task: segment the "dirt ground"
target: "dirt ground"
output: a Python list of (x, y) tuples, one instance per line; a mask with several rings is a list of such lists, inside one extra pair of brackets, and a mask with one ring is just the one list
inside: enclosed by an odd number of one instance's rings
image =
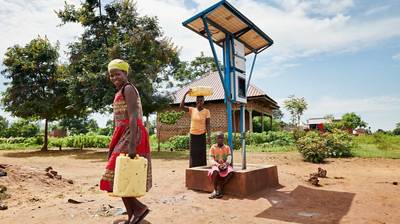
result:
[[(236, 198), (227, 196), (220, 200), (216, 199), (210, 200), (207, 193), (195, 192), (185, 188), (184, 174), (188, 163), (186, 158), (173, 159), (153, 158), (153, 187), (149, 193), (140, 199), (150, 207), (151, 212), (142, 223), (162, 224), (167, 223), (247, 223), (299, 223), (306, 224), (329, 223), (400, 223), (400, 186), (393, 182), (400, 182), (400, 160), (351, 158), (347, 159), (330, 159), (324, 164), (305, 163), (297, 153), (290, 153), (248, 153), (248, 163), (257, 164), (276, 164), (278, 167), (280, 187), (275, 189), (269, 189), (246, 198)], [(123, 217), (123, 205), (119, 198), (109, 197), (106, 193), (99, 191), (97, 184), (105, 166), (106, 150), (92, 150), (74, 151), (70, 150), (45, 153), (30, 151), (0, 151), (0, 164), (9, 164), (7, 177), (0, 177), (0, 185), (6, 185), (9, 198), (2, 201), (8, 205), (8, 210), (0, 211), (0, 224), (22, 223), (70, 223), (90, 224), (95, 223), (110, 223)], [(320, 179), (320, 187), (313, 186), (307, 182), (309, 174), (316, 171), (319, 166), (327, 170), (327, 178)], [(44, 171), (49, 165), (62, 176), (61, 180), (47, 177)], [(69, 198), (82, 203), (78, 204), (68, 203)], [(73, 180), (73, 184), (67, 182), (68, 178)], [(240, 161), (239, 153), (235, 158)]]

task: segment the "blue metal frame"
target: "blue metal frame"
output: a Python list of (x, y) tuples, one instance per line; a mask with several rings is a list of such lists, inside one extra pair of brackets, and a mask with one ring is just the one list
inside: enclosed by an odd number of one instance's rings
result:
[(247, 97), (247, 92), (249, 88), (251, 79), (252, 77), (252, 75), (255, 63), (258, 53), (255, 53), (253, 60), (252, 65), (250, 72), (248, 81), (246, 89), (246, 95)]
[(229, 95), (225, 95), (226, 101), (226, 106), (228, 125), (228, 145), (230, 146), (231, 150), (231, 163), (233, 163), (233, 149), (234, 149), (232, 133), (233, 126), (232, 121), (232, 103), (231, 90), (230, 92), (231, 86), (231, 64), (230, 51), (232, 50), (231, 45), (232, 40), (232, 36), (228, 34), (225, 35), (227, 35), (225, 39), (224, 47), (225, 61), (225, 80), (224, 84), (227, 90), (228, 94)]
[[(234, 88), (236, 84), (234, 79), (235, 74), (231, 75), (235, 70), (234, 66), (235, 62), (231, 56), (231, 51), (234, 55), (234, 44), (233, 40), (236, 39), (242, 43), (247, 48), (251, 50), (251, 53), (255, 53), (246, 88), (246, 96), (248, 91), (257, 55), (259, 53), (263, 51), (273, 44), (273, 40), (250, 21), (250, 20), (237, 10), (230, 4), (224, 0), (222, 0), (187, 20), (181, 23), (186, 27), (204, 37), (208, 39), (221, 81), (223, 84), (228, 122), (228, 143), (231, 149), (232, 158), (231, 162), (233, 165), (233, 150), (234, 148), (232, 134), (233, 121), (232, 120), (232, 104), (234, 100), (233, 98), (232, 100), (231, 87), (233, 81)], [(247, 27), (233, 34), (228, 31), (207, 17), (211, 12), (221, 6), (224, 6), (249, 27)], [(254, 49), (239, 39), (239, 37), (246, 33), (252, 29), (253, 29), (269, 43), (261, 48)], [(242, 169), (246, 169), (246, 156), (245, 133), (245, 104), (240, 104), (240, 125), (242, 152)], [(218, 41), (214, 41), (210, 32), (208, 23), (225, 34), (225, 39)], [(214, 43), (222, 45), (223, 51), (224, 75), (221, 70), (215, 48)], [(199, 18), (203, 21), (205, 33), (202, 31), (195, 30), (189, 26), (190, 23)], [(237, 91), (235, 87), (232, 91)]]
[[(218, 59), (213, 42), (211, 36), (208, 26), (207, 20), (203, 17), (202, 19), (204, 24), (207, 35), (207, 39), (209, 40), (209, 43), (211, 47), (214, 59), (215, 65), (216, 63), (217, 69), (222, 83), (224, 79), (224, 77), (223, 79), (221, 68), (220, 68)], [(230, 89), (223, 85), (225, 96), (230, 96), (228, 95), (230, 91), (227, 91)], [(230, 101), (230, 98), (228, 98), (228, 101)]]
[(246, 169), (246, 151), (245, 134), (245, 106), (246, 105), (242, 104), (240, 106), (240, 129), (241, 135), (240, 135), (242, 150), (242, 168), (243, 170)]

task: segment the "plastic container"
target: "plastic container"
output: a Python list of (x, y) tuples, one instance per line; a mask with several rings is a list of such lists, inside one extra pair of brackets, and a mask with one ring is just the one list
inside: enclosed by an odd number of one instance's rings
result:
[(189, 87), (190, 91), (188, 94), (188, 95), (193, 97), (198, 96), (209, 96), (213, 94), (213, 91), (211, 87), (207, 86), (198, 86), (194, 87)]
[(135, 159), (131, 159), (127, 154), (122, 154), (117, 157), (116, 162), (114, 181), (112, 196), (121, 197), (138, 197), (142, 196), (146, 193), (147, 173), (147, 159), (143, 157), (136, 155)]

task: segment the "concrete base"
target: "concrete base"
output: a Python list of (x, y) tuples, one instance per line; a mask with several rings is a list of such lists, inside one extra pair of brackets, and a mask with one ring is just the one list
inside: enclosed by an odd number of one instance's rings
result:
[[(269, 187), (275, 187), (279, 185), (277, 169), (276, 165), (247, 165), (247, 170), (242, 170), (239, 168), (234, 167), (234, 173), (231, 179), (226, 185), (224, 189), (224, 193), (230, 195), (241, 197), (244, 197), (265, 189)], [(186, 187), (189, 189), (202, 191), (209, 192), (213, 192), (213, 187), (208, 177), (208, 173), (209, 167), (206, 166), (202, 167), (186, 168)]]

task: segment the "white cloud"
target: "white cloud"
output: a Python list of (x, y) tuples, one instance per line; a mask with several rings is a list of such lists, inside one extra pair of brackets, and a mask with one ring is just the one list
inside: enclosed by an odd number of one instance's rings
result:
[(392, 58), (393, 60), (397, 60), (400, 61), (400, 53), (393, 55)]
[(382, 6), (374, 7), (367, 10), (364, 14), (367, 15), (371, 15), (381, 13), (389, 9), (390, 9), (390, 5), (384, 5)]
[[(46, 36), (53, 43), (60, 42), (61, 50), (63, 53), (66, 49), (66, 44), (70, 42), (83, 31), (79, 25), (73, 24), (68, 24), (59, 28), (60, 21), (55, 14), (54, 10), (62, 9), (64, 5), (64, 1), (54, 0), (36, 0), (34, 1), (18, 0), (9, 1), (5, 0), (0, 0), (0, 24), (2, 34), (0, 38), (0, 54), (2, 58), (7, 48), (15, 45), (16, 44), (24, 45), (37, 36)], [(79, 2), (78, 0), (68, 1), (69, 2)]]
[[(372, 46), (377, 42), (400, 36), (400, 29), (392, 29), (400, 24), (400, 16), (394, 17), (384, 17), (372, 20), (354, 18), (347, 14), (350, 9), (357, 6), (352, 0), (332, 1), (327, 0), (319, 1), (303, 1), (295, 0), (275, 1), (275, 5), (253, 0), (232, 0), (231, 3), (269, 35), (275, 42), (273, 46), (258, 56), (255, 72), (255, 76), (279, 75), (282, 71), (296, 63), (292, 62), (300, 58), (310, 57), (321, 54), (333, 54), (357, 51), (364, 48)], [(181, 54), (184, 60), (189, 60), (198, 55), (202, 51), (211, 56), (210, 48), (206, 39), (202, 38), (193, 32), (183, 27), (181, 23), (188, 18), (212, 5), (215, 1), (195, 0), (196, 8), (186, 8), (183, 0), (149, 0), (143, 1), (139, 0), (137, 4), (141, 14), (145, 14), (157, 16), (166, 35), (172, 37), (174, 42), (183, 48)]]

